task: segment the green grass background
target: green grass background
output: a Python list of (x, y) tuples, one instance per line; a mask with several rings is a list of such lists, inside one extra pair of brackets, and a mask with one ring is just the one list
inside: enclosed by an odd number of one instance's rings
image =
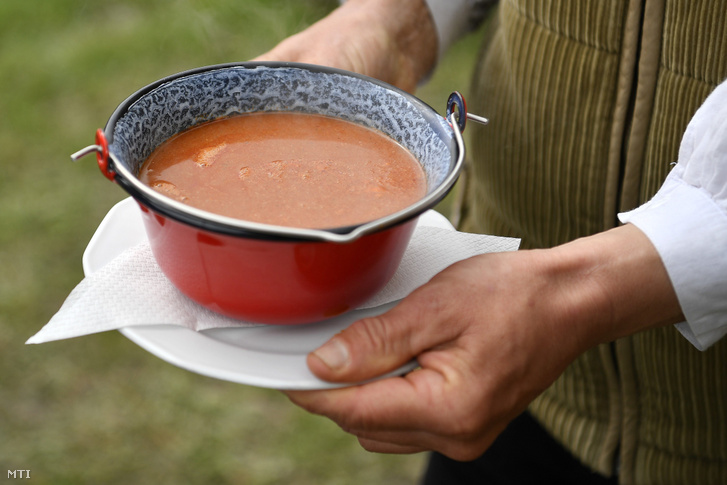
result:
[[(62, 484), (369, 484), (416, 483), (425, 457), (369, 454), (333, 424), (294, 407), (281, 393), (211, 379), (181, 370), (149, 354), (115, 332), (32, 346), (23, 343), (49, 320), (82, 277), (81, 254), (105, 213), (126, 194), (101, 176), (92, 156), (72, 164), (69, 154), (92, 143), (95, 129), (103, 126), (114, 108), (133, 91), (157, 79), (188, 68), (252, 58), (324, 15), (338, 3), (330, 0), (1, 0), (0, 13), (0, 483), (6, 479), (6, 470), (30, 470), (33, 483)], [(452, 89), (467, 93), (477, 34), (459, 43), (443, 61), (439, 70), (418, 95), (441, 112)]]

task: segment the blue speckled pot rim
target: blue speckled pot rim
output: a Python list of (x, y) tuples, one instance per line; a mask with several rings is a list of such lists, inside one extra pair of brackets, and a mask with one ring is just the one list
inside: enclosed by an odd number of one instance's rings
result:
[[(237, 63), (209, 66), (179, 73), (159, 80), (137, 91), (118, 106), (107, 123), (104, 131), (109, 144), (111, 169), (116, 173), (115, 180), (119, 185), (140, 203), (157, 213), (203, 230), (241, 237), (287, 241), (316, 241), (349, 242), (362, 236), (388, 228), (416, 217), (442, 200), (455, 184), (461, 170), (464, 158), (464, 146), (459, 130), (441, 116), (432, 108), (414, 96), (380, 81), (350, 72), (325, 67), (293, 63), (262, 62), (258, 63)], [(135, 130), (138, 124), (132, 117), (134, 110), (139, 110), (140, 102), (156, 108), (152, 98), (177, 83), (185, 87), (187, 80), (199, 75), (211, 77), (241, 72), (247, 74), (259, 69), (263, 72), (288, 73), (292, 72), (315, 76), (332, 77), (339, 81), (358, 83), (357, 86), (369, 86), (378, 93), (402, 102), (426, 123), (433, 132), (426, 135), (434, 138), (436, 143), (444, 143), (448, 152), (448, 160), (435, 159), (438, 180), (425, 197), (413, 205), (391, 215), (361, 225), (329, 229), (303, 229), (256, 223), (222, 216), (195, 208), (162, 195), (139, 181), (134, 170), (119, 152), (131, 150), (127, 145), (140, 145), (117, 133), (120, 126), (124, 131), (130, 124)], [(408, 138), (409, 134), (405, 128), (400, 135)], [(369, 122), (364, 111), (363, 115), (363, 125)], [(273, 102), (273, 111), (287, 111), (288, 109), (276, 109)], [(134, 124), (125, 119), (131, 116)], [(133, 158), (126, 153), (126, 158)]]

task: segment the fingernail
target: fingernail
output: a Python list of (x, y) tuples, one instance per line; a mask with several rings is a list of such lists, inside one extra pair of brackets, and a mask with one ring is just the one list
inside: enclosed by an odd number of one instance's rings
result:
[(345, 366), (349, 359), (349, 355), (347, 347), (337, 338), (333, 338), (325, 344), (314, 351), (313, 353), (329, 367), (332, 369), (338, 369)]

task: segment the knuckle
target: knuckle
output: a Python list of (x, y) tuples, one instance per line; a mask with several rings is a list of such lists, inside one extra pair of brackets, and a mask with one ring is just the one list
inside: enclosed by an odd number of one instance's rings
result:
[(376, 368), (385, 368), (399, 364), (414, 356), (411, 346), (410, 329), (405, 323), (385, 315), (380, 315), (367, 318), (356, 322), (350, 327), (351, 347), (357, 349), (356, 353), (364, 361), (366, 366), (372, 366)]
[(383, 316), (373, 316), (356, 322), (352, 328), (356, 333), (357, 342), (367, 347), (378, 349), (385, 353), (387, 352), (391, 337), (387, 323)]

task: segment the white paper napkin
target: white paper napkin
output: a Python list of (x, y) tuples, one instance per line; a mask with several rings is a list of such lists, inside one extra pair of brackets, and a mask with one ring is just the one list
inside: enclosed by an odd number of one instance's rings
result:
[[(26, 344), (34, 344), (86, 335), (130, 326), (162, 324), (179, 325), (198, 331), (212, 328), (257, 325), (223, 316), (197, 304), (178, 291), (164, 275), (157, 265), (148, 243), (144, 241), (127, 249), (100, 269), (86, 276), (68, 297), (60, 309), (42, 329), (28, 340)], [(437, 273), (457, 261), (484, 253), (516, 250), (520, 245), (518, 239), (463, 233), (444, 228), (434, 220), (432, 225), (427, 225), (427, 218), (421, 217), (400, 265), (391, 281), (360, 308), (371, 308), (402, 299)]]

